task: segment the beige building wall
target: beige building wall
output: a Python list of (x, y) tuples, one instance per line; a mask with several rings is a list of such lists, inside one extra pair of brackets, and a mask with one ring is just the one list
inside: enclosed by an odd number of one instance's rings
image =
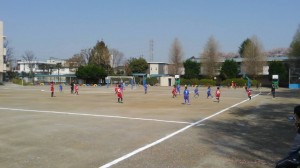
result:
[(159, 64), (150, 64), (150, 74), (149, 72), (150, 75), (155, 74), (160, 74), (158, 72), (159, 68)]
[(175, 83), (175, 78), (171, 76), (166, 76), (164, 77), (160, 77), (160, 86), (173, 86)]
[(4, 59), (3, 60), (4, 56), (4, 38), (5, 38), (3, 34), (3, 23), (4, 22), (0, 21), (0, 82), (3, 82), (3, 77), (5, 72), (5, 68)]

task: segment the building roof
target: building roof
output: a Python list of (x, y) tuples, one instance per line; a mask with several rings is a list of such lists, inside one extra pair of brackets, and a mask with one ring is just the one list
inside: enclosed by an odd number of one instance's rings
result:
[[(282, 55), (280, 56), (269, 56), (265, 58), (268, 60), (265, 60), (269, 62), (272, 61), (286, 61), (290, 59), (288, 56)], [(225, 62), (225, 60), (231, 60), (231, 59), (235, 61), (236, 62), (242, 62), (243, 58), (241, 57), (237, 57), (239, 58), (222, 58), (221, 57), (220, 62)], [(199, 58), (192, 56), (194, 57), (189, 58), (197, 61), (199, 61), (202, 59), (198, 57)]]
[(148, 62), (148, 64), (168, 64), (170, 63), (162, 62)]
[(74, 74), (63, 74), (59, 75), (55, 74), (54, 75), (44, 74), (35, 74), (35, 77), (76, 77), (76, 75)]

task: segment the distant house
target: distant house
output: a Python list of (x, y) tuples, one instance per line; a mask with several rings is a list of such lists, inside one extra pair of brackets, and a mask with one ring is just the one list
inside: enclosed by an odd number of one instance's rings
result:
[(168, 63), (160, 62), (148, 62), (149, 68), (148, 66), (147, 74), (149, 74), (149, 77), (156, 77), (167, 76), (169, 75), (169, 71), (168, 67), (169, 65)]
[(148, 62), (149, 68), (148, 66), (147, 75), (149, 77), (156, 77), (158, 79), (160, 87), (161, 86), (171, 86), (175, 84), (175, 77), (170, 75), (169, 68), (170, 64), (162, 62)]
[(113, 70), (115, 74), (124, 75), (125, 73), (125, 66), (118, 66), (114, 68), (113, 69)]
[(71, 79), (76, 77), (75, 74), (76, 70), (73, 69), (75, 68), (69, 68), (64, 60), (57, 60), (37, 61), (25, 61), (19, 60), (18, 62), (17, 60), (17, 65), (15, 70), (20, 76), (26, 80), (29, 80), (27, 75), (25, 74), (29, 74), (32, 71), (34, 75), (34, 81), (37, 82), (52, 82), (50, 81), (59, 82), (65, 82), (70, 83)]

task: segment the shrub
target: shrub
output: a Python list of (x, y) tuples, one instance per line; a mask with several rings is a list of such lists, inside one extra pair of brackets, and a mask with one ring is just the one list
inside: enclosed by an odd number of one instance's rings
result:
[[(22, 85), (22, 79), (19, 78), (15, 78), (11, 81), (15, 84), (17, 84)], [(24, 85), (26, 83), (24, 82), (23, 82)]]
[(209, 79), (200, 79), (202, 80), (197, 79), (193, 78), (195, 79), (181, 79), (181, 85), (189, 85), (187, 86), (195, 85), (199, 85), (210, 86), (214, 86), (216, 85), (216, 81)]
[[(237, 87), (243, 87), (247, 86), (247, 82), (249, 82), (245, 79), (241, 78), (235, 78), (231, 79), (227, 79), (221, 82), (222, 87), (223, 86), (227, 86), (229, 84), (230, 87), (232, 82), (232, 81), (236, 83)], [(251, 85), (252, 87), (257, 85), (257, 81), (255, 80), (251, 80)]]
[[(211, 79), (195, 79), (197, 78), (191, 79), (187, 79), (181, 78), (181, 85), (187, 85), (189, 86), (194, 85), (211, 86), (216, 86), (216, 81)], [(237, 87), (242, 87), (247, 86), (247, 80), (242, 78), (231, 78), (233, 79), (228, 79), (224, 80), (221, 82), (221, 86), (227, 86), (227, 85), (231, 86), (232, 81), (236, 83)], [(256, 86), (258, 82), (257, 80), (251, 80), (251, 87), (256, 87)], [(149, 80), (149, 83), (147, 84), (151, 84)], [(148, 80), (150, 78), (146, 79)]]
[(22, 79), (18, 78), (14, 78), (13, 80), (12, 78), (12, 82), (15, 84), (21, 85), (24, 84), (22, 85), (25, 86), (31, 85), (32, 87), (33, 83), (31, 82), (25, 82), (23, 79), (23, 83), (22, 82)]
[(197, 79), (181, 79), (181, 83), (179, 84), (183, 85), (187, 85), (190, 86), (191, 85), (195, 85), (197, 83)]
[(156, 77), (150, 77), (152, 78), (147, 78), (146, 81), (146, 83), (151, 85), (152, 86), (156, 85), (158, 82), (158, 81)]
[(209, 86), (215, 86), (216, 85), (216, 81), (211, 79), (201, 79), (200, 81), (200, 85)]

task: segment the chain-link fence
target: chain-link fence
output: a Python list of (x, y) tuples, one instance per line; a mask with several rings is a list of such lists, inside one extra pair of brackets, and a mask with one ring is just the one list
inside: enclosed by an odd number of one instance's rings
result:
[(289, 87), (292, 88), (300, 88), (300, 68), (290, 68), (289, 71)]

